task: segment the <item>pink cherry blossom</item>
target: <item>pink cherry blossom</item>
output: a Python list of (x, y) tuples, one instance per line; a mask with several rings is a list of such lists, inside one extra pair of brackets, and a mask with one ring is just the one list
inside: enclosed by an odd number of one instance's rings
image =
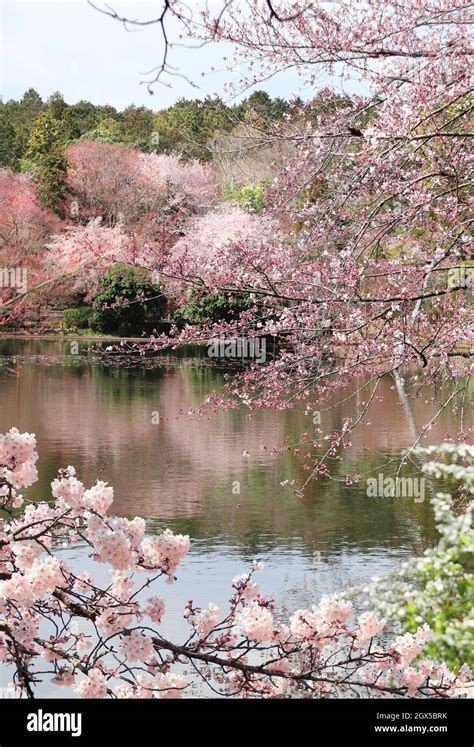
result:
[(371, 638), (379, 634), (385, 628), (385, 622), (378, 619), (374, 612), (370, 611), (366, 611), (358, 617), (359, 628), (356, 632), (357, 637), (356, 642), (360, 648), (370, 641)]
[(160, 692), (160, 698), (180, 698), (184, 689), (188, 684), (186, 680), (183, 676), (177, 675), (169, 672), (167, 673), (157, 675), (155, 679), (157, 688)]
[(244, 607), (237, 615), (236, 620), (243, 635), (251, 640), (259, 642), (270, 640), (273, 636), (273, 630), (274, 626), (273, 617), (270, 611), (267, 607), (262, 606), (256, 601), (252, 601), (249, 605)]
[(165, 612), (165, 602), (161, 598), (157, 597), (152, 597), (147, 600), (146, 606), (143, 609), (144, 614), (145, 614), (155, 623), (160, 623)]
[(160, 568), (169, 575), (173, 574), (183, 557), (187, 554), (190, 545), (188, 536), (178, 534), (174, 535), (168, 528), (160, 535), (156, 537), (148, 537), (141, 542), (140, 551), (143, 556), (145, 565), (151, 568)]
[(82, 502), (85, 507), (90, 510), (94, 510), (101, 514), (105, 514), (112, 503), (114, 495), (113, 488), (106, 483), (98, 480), (93, 487), (85, 491), (82, 498)]
[(197, 614), (193, 620), (194, 627), (198, 634), (200, 639), (205, 639), (216, 626), (219, 622), (220, 616), (220, 610), (214, 603), (210, 603), (207, 610), (204, 610)]
[(107, 694), (107, 682), (103, 673), (99, 669), (95, 668), (89, 671), (87, 676), (74, 687), (75, 691), (83, 698), (105, 698)]
[(400, 665), (403, 666), (409, 665), (413, 660), (422, 650), (424, 645), (430, 638), (432, 634), (428, 626), (424, 625), (417, 630), (415, 634), (405, 633), (404, 635), (396, 637), (393, 647), (400, 655)]
[(129, 662), (137, 661), (146, 662), (154, 658), (154, 650), (151, 638), (138, 630), (134, 630), (129, 634), (125, 635), (122, 639), (120, 646), (121, 653)]

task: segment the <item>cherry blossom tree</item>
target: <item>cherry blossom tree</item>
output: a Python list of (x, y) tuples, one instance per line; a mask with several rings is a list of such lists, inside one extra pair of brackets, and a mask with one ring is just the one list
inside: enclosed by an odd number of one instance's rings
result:
[(133, 228), (139, 223), (155, 221), (163, 213), (183, 209), (194, 211), (204, 208), (215, 195), (216, 185), (211, 166), (196, 161), (182, 162), (177, 155), (165, 155), (147, 154), (125, 145), (94, 141), (85, 141), (74, 144), (67, 149), (66, 154), (70, 165), (68, 171), (68, 185), (73, 197), (70, 208), (72, 215), (84, 218), (101, 217), (105, 223), (112, 224), (119, 221)]
[[(358, 415), (328, 437), (327, 457), (338, 458), (356, 425), (366, 419), (383, 377), (391, 375), (403, 401), (423, 384), (450, 383), (451, 391), (440, 390), (440, 410), (451, 405), (463, 414), (468, 394), (473, 327), (470, 306), (472, 236), (470, 154), (472, 99), (468, 73), (472, 56), (470, 10), (459, 0), (410, 0), (402, 5), (380, 1), (293, 5), (290, 14), (283, 4), (262, 0), (250, 3), (231, 1), (215, 12), (204, 8), (199, 20), (190, 18), (178, 1), (163, 4), (162, 30), (173, 13), (193, 41), (233, 43), (236, 57), (226, 62), (230, 71), (239, 63), (250, 72), (240, 85), (251, 85), (291, 67), (310, 85), (320, 73), (338, 73), (345, 79), (363, 78), (368, 95), (325, 96), (325, 107), (313, 102), (286, 116), (266, 134), (267, 145), (285, 142), (281, 167), (266, 195), (267, 210), (255, 226), (271, 225), (279, 228), (239, 236), (234, 230), (238, 212), (232, 210), (187, 223), (190, 200), (197, 213), (211, 195), (207, 170), (198, 164), (182, 166), (175, 157), (146, 156), (120, 145), (83, 142), (70, 147), (71, 189), (82, 196), (86, 210), (114, 225), (122, 214), (131, 226), (144, 206), (161, 200), (160, 226), (163, 214), (170, 213), (175, 223), (168, 242), (153, 242), (137, 229), (146, 250), (146, 266), (179, 287), (183, 297), (189, 287), (204, 293), (222, 292), (244, 296), (254, 304), (231, 323), (188, 329), (170, 339), (151, 340), (150, 346), (160, 348), (196, 340), (205, 341), (215, 334), (275, 337), (279, 341), (277, 357), (232, 379), (223, 393), (209, 395), (208, 407), (310, 407), (316, 398), (322, 411), (329, 399), (351, 379), (364, 375)], [(297, 448), (325, 446), (318, 431), (302, 437)], [(325, 456), (311, 465), (309, 478), (328, 473)], [(187, 174), (199, 174), (199, 188), (187, 189)], [(158, 76), (169, 73), (167, 45)], [(432, 426), (431, 420), (412, 440), (415, 446)], [(211, 235), (213, 227), (234, 242)], [(466, 438), (466, 424), (460, 419), (460, 438)]]
[(58, 277), (51, 286), (57, 291), (61, 289), (72, 295), (79, 294), (89, 301), (93, 298), (101, 274), (114, 263), (144, 264), (145, 256), (141, 243), (137, 242), (136, 236), (125, 233), (123, 224), (117, 222), (114, 226), (103, 225), (101, 217), (90, 220), (87, 224), (68, 227), (65, 232), (53, 236), (43, 257), (45, 276), (49, 278)]
[[(204, 8), (198, 21), (189, 17), (182, 3), (170, 0), (164, 4), (159, 27), (166, 30), (167, 16), (174, 14), (194, 41), (232, 42), (237, 52), (228, 69), (240, 63), (250, 71), (243, 87), (293, 68), (311, 85), (321, 72), (363, 78), (371, 93), (354, 95), (342, 106), (329, 96), (326, 108), (303, 107), (267, 134), (268, 143), (288, 141), (281, 167), (266, 195), (267, 212), (251, 217), (232, 209), (192, 221), (189, 235), (160, 244), (137, 246), (137, 261), (185, 289), (243, 295), (253, 303), (235, 321), (184, 329), (170, 337), (153, 338), (147, 346), (159, 349), (193, 340), (206, 341), (215, 334), (275, 337), (279, 341), (276, 358), (228, 378), (225, 390), (206, 397), (206, 407), (301, 408), (310, 413), (316, 400), (321, 416), (349, 380), (357, 378), (358, 413), (331, 434), (317, 428), (301, 436), (294, 448), (307, 453), (308, 479), (329, 475), (328, 461), (340, 457), (357, 425), (367, 419), (382, 380), (390, 375), (403, 403), (428, 383), (439, 388), (439, 409), (407, 446), (402, 463), (412, 455), (443, 409), (453, 406), (459, 414), (459, 443), (469, 439), (464, 414), (468, 402), (472, 333), (469, 284), (465, 271), (472, 249), (470, 126), (473, 105), (469, 77), (472, 54), (470, 8), (459, 0), (422, 0), (291, 4), (262, 0), (247, 3), (227, 2), (216, 12)], [(254, 579), (259, 566), (234, 579), (227, 609), (199, 608), (191, 600), (184, 611), (191, 630), (182, 643), (167, 640), (157, 628), (165, 612), (165, 601), (150, 588), (162, 579), (173, 580), (190, 539), (167, 531), (155, 537), (146, 537), (144, 521), (109, 516), (114, 491), (100, 480), (87, 490), (68, 466), (51, 485), (54, 502), (25, 505), (19, 490), (35, 482), (37, 457), (34, 436), (11, 431), (0, 440), (3, 503), (7, 518), (1, 518), (0, 659), (14, 670), (14, 684), (32, 698), (40, 670), (85, 696), (142, 697), (178, 695), (190, 687), (188, 668), (225, 695), (346, 694), (452, 696), (473, 693), (465, 666), (455, 671), (425, 650), (438, 651), (423, 615), (436, 617), (436, 601), (454, 590), (452, 572), (465, 573), (470, 566), (461, 566), (466, 538), (472, 543), (472, 504), (445, 528), (437, 551), (422, 565), (426, 595), (417, 606), (422, 619), (418, 628), (386, 641), (385, 620), (372, 608), (359, 613), (346, 597), (328, 597), (284, 620), (275, 602), (260, 595)], [(206, 204), (211, 194), (204, 182), (189, 190), (184, 173), (170, 175), (180, 164), (121, 150), (106, 177), (97, 172), (99, 143), (71, 146), (71, 186), (86, 207), (80, 218), (103, 216), (106, 226), (92, 223), (71, 239), (70, 256), (80, 260), (84, 236), (97, 248), (103, 235), (109, 259), (130, 248), (120, 235), (120, 214), (132, 225), (145, 206), (152, 212), (171, 198), (172, 209)], [(68, 547), (79, 538), (89, 549), (94, 561), (111, 566), (111, 583), (101, 585), (87, 573), (76, 575), (54, 552), (58, 544)], [(461, 474), (472, 488), (472, 467), (454, 461), (448, 474)], [(434, 504), (440, 521), (450, 507), (445, 495)], [(166, 43), (158, 77), (171, 71)], [(80, 632), (71, 622), (78, 618), (88, 627)], [(448, 638), (458, 626), (447, 626)]]
[(71, 216), (86, 219), (101, 217), (105, 223), (112, 224), (120, 220), (133, 224), (145, 213), (150, 212), (156, 205), (157, 194), (154, 203), (149, 202), (151, 195), (147, 192), (145, 183), (141, 175), (141, 164), (139, 151), (124, 145), (95, 141), (83, 141), (71, 145), (66, 151), (68, 166), (67, 184), (72, 195), (70, 210)]
[(0, 169), (0, 254), (2, 262), (14, 266), (22, 262), (32, 262), (42, 252), (49, 237), (60, 230), (61, 222), (55, 214), (40, 205), (37, 198), (34, 182), (27, 176), (16, 173), (8, 169)]
[[(342, 98), (328, 93), (324, 107), (310, 103), (267, 132), (267, 144), (286, 142), (290, 146), (265, 199), (269, 207), (265, 216), (280, 224), (280, 230), (255, 242), (236, 241), (232, 250), (209, 252), (203, 266), (180, 262), (176, 252), (161, 259), (160, 273), (204, 292), (244, 293), (255, 305), (230, 324), (183, 331), (171, 344), (197, 339), (206, 340), (215, 334), (275, 336), (280, 343), (278, 357), (264, 366), (256, 364), (229, 382), (225, 391), (207, 397), (208, 407), (308, 407), (317, 399), (319, 409), (352, 378), (365, 376), (359, 414), (330, 436), (327, 453), (310, 466), (310, 477), (327, 474), (326, 457), (338, 458), (356, 425), (365, 419), (383, 376), (391, 375), (404, 402), (410, 389), (416, 395), (421, 384), (451, 383), (450, 392), (440, 395), (440, 408), (455, 407), (461, 414), (467, 401), (473, 331), (471, 307), (472, 270), (467, 264), (472, 254), (471, 177), (472, 99), (469, 76), (472, 56), (472, 11), (459, 0), (411, 0), (407, 3), (351, 2), (292, 4), (291, 13), (285, 4), (260, 0), (256, 2), (229, 2), (190, 18), (179, 2), (163, 6), (162, 28), (171, 14), (184, 25), (191, 41), (231, 43), (236, 50), (227, 70), (248, 69), (239, 87), (254, 84), (292, 68), (308, 86), (322, 73), (338, 74), (345, 80), (362, 79), (369, 93)], [(297, 448), (325, 446), (318, 432), (302, 437)], [(168, 74), (168, 47), (157, 77)], [(416, 446), (433, 424), (429, 421), (412, 442)], [(467, 437), (465, 421), (460, 420), (461, 439)], [(156, 348), (170, 343), (164, 339), (152, 343)]]
[(44, 277), (50, 280), (49, 288), (61, 289), (71, 294), (80, 294), (89, 300), (93, 297), (101, 272), (112, 264), (118, 262), (156, 269), (157, 263), (153, 258), (158, 246), (158, 256), (177, 239), (192, 216), (209, 208), (215, 198), (217, 188), (212, 167), (197, 161), (184, 163), (176, 156), (145, 154), (123, 145), (92, 141), (84, 141), (69, 147), (66, 153), (70, 164), (68, 172), (68, 185), (71, 193), (70, 216), (74, 222), (64, 231), (53, 236), (43, 255)]
[[(189, 278), (189, 282), (200, 277), (201, 281), (196, 282), (197, 287), (206, 292), (213, 290), (213, 283), (219, 289), (219, 282), (214, 280), (216, 266), (230, 269), (238, 260), (239, 253), (238, 246), (245, 245), (250, 252), (251, 245), (255, 248), (260, 246), (265, 237), (269, 241), (274, 240), (279, 234), (279, 224), (270, 217), (252, 214), (236, 205), (224, 204), (202, 215), (196, 216), (189, 221), (183, 236), (174, 243), (166, 257), (160, 256), (159, 264), (171, 281), (173, 277), (177, 279)], [(179, 294), (179, 290), (186, 292), (189, 283), (178, 283), (173, 286)]]
[[(33, 311), (27, 295), (28, 288), (32, 287), (42, 279), (42, 258), (49, 238), (62, 229), (63, 223), (54, 213), (39, 204), (36, 187), (32, 179), (28, 176), (16, 173), (8, 169), (0, 169), (0, 322), (11, 321), (20, 322)], [(19, 292), (18, 279), (21, 281)]]
[(185, 209), (191, 213), (202, 213), (215, 204), (218, 189), (213, 168), (209, 163), (202, 162), (197, 159), (182, 161), (177, 154), (149, 154), (143, 153), (140, 157), (142, 175), (151, 190), (155, 190), (166, 198), (167, 210)]

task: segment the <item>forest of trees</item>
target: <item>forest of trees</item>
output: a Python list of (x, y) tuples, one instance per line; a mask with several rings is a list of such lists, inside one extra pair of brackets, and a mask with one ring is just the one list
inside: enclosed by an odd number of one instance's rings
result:
[[(272, 98), (264, 91), (255, 91), (240, 103), (228, 106), (219, 98), (207, 98), (203, 101), (182, 99), (169, 108), (156, 112), (144, 106), (129, 106), (121, 112), (111, 105), (95, 105), (87, 101), (68, 104), (60, 92), (55, 92), (45, 102), (34, 89), (30, 87), (19, 100), (0, 101), (0, 166), (6, 166), (16, 170), (24, 170), (32, 157), (31, 138), (48, 138), (48, 144), (64, 146), (79, 140), (95, 140), (112, 143), (126, 143), (146, 152), (154, 151), (166, 153), (180, 152), (184, 158), (209, 159), (212, 155), (207, 143), (216, 131), (230, 131), (240, 122), (269, 119), (278, 120), (289, 110), (290, 104), (280, 98)], [(292, 105), (299, 105), (303, 102), (296, 98)]]

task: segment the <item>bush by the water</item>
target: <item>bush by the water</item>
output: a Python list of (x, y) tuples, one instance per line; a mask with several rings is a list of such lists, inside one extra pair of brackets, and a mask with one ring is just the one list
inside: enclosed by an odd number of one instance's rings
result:
[(252, 304), (247, 297), (240, 297), (226, 293), (215, 293), (199, 295), (196, 290), (191, 291), (188, 303), (176, 310), (174, 316), (174, 320), (178, 326), (208, 323), (216, 323), (220, 321), (224, 321), (228, 322), (239, 317), (240, 313), (250, 308)]
[(96, 313), (92, 307), (77, 307), (75, 308), (69, 308), (64, 310), (64, 324), (67, 329), (95, 329), (96, 317)]
[(93, 307), (96, 313), (96, 325), (98, 330), (105, 333), (116, 333), (126, 335), (141, 335), (147, 323), (160, 321), (166, 309), (166, 301), (159, 284), (152, 282), (145, 270), (118, 264), (112, 267), (101, 279), (93, 302)]

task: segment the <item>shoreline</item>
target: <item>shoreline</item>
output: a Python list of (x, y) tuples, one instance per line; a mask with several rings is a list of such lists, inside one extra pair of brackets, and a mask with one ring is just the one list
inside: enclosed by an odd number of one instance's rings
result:
[(105, 336), (75, 335), (42, 334), (41, 335), (23, 334), (6, 334), (4, 335), (0, 333), (0, 340), (5, 339), (13, 340), (16, 339), (41, 340), (54, 340), (61, 341), (72, 340), (95, 341), (99, 342), (102, 341), (133, 341), (142, 342), (151, 339), (147, 337), (133, 337), (113, 336), (109, 335)]

